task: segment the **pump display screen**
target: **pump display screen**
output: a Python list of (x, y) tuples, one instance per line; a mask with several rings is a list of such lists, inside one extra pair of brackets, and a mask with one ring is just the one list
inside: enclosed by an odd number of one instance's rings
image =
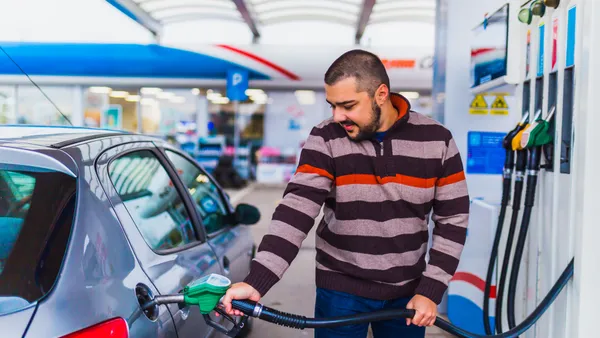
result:
[(492, 14), (483, 22), (472, 30), (471, 45), (471, 66), (470, 64), (471, 88), (472, 88), (506, 75), (507, 71), (508, 20), (509, 5), (507, 4)]

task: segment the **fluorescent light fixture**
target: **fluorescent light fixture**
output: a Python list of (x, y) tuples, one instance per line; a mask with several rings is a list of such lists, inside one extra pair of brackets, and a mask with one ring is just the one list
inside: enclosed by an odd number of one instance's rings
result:
[(200, 89), (196, 88), (193, 88), (191, 91), (193, 95), (198, 96), (200, 93)]
[(249, 96), (252, 101), (265, 101), (268, 99), (268, 95), (266, 93), (262, 92), (253, 92), (251, 96), (250, 94)]
[(170, 102), (175, 103), (185, 103), (186, 101), (185, 97), (179, 96), (175, 96), (170, 98)]
[(162, 90), (161, 88), (149, 87), (144, 87), (146, 88), (141, 88), (141, 93), (145, 95), (154, 95), (159, 93), (163, 91)]
[(405, 92), (400, 92), (398, 93), (408, 99), (417, 99), (421, 96), (420, 95), (418, 92), (409, 91)]
[(298, 101), (301, 105), (312, 105), (316, 103), (316, 96), (314, 91), (310, 90), (297, 90), (296, 92), (295, 90), (295, 95)]
[(161, 92), (157, 94), (156, 97), (160, 99), (169, 99), (175, 96), (175, 94), (170, 92)]
[(138, 95), (129, 95), (128, 97), (127, 95), (126, 101), (131, 102), (138, 102), (140, 100), (140, 96)]
[(111, 97), (116, 98), (125, 98), (129, 96), (129, 93), (126, 91), (112, 91), (110, 94)]
[(100, 94), (107, 94), (111, 92), (113, 90), (109, 87), (90, 87), (89, 90), (90, 92)]
[(211, 102), (215, 104), (225, 104), (229, 103), (229, 99), (226, 97), (217, 97), (211, 100)]
[(247, 89), (245, 92), (246, 95), (251, 97), (252, 96), (259, 95), (263, 95), (265, 94), (263, 90), (259, 89)]
[(222, 97), (220, 93), (216, 92), (209, 92), (211, 93), (207, 93), (207, 98), (210, 100), (218, 99)]

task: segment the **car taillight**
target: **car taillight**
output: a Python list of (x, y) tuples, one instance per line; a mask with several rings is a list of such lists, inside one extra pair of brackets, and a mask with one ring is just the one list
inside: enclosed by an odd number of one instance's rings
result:
[(62, 337), (63, 338), (101, 338), (99, 337), (108, 338), (128, 338), (128, 328), (127, 324), (125, 320), (121, 318), (115, 318), (89, 327)]

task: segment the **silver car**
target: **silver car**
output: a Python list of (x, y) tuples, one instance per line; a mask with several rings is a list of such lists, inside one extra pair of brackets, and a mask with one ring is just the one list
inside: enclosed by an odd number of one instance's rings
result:
[(60, 127), (0, 126), (0, 325), (3, 337), (168, 337), (191, 338), (212, 336), (212, 327), (208, 326), (197, 308), (164, 305), (142, 311), (140, 306), (155, 295), (178, 293), (191, 281), (211, 273), (226, 275), (232, 282), (241, 281), (248, 272), (255, 250), (249, 228), (240, 224), (255, 224), (261, 216), (253, 206), (241, 204), (234, 209), (224, 191), (191, 157), (162, 140), (135, 134), (96, 129)]

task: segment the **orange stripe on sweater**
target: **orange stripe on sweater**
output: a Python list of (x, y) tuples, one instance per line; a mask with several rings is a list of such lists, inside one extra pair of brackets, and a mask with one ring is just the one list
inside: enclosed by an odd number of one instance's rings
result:
[(440, 179), (438, 180), (437, 185), (439, 187), (456, 183), (465, 180), (464, 170), (460, 172), (456, 173)]
[(379, 184), (396, 183), (419, 188), (431, 188), (435, 186), (436, 178), (432, 178), (426, 179), (409, 176), (401, 175), (386, 177), (382, 177), (374, 175), (362, 174), (352, 174), (350, 175), (346, 175), (336, 178), (336, 186), (339, 186), (355, 184)]
[(298, 172), (310, 174), (314, 174), (328, 178), (332, 180), (333, 180), (333, 175), (326, 171), (326, 170), (319, 168), (306, 164), (299, 166), (296, 171)]

